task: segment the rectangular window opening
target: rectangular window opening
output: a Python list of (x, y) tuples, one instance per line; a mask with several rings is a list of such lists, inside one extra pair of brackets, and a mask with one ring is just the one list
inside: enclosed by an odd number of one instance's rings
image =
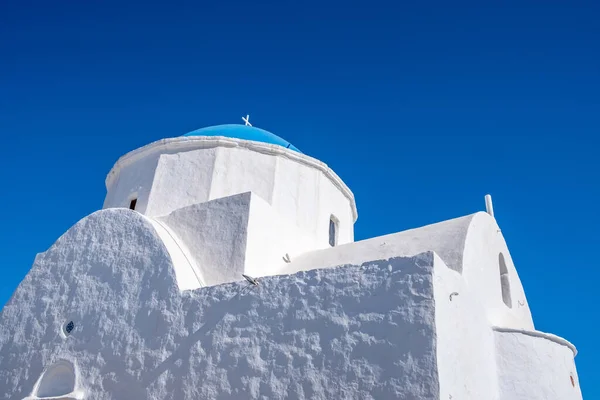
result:
[(135, 198), (131, 200), (130, 203), (129, 207), (131, 210), (135, 210), (136, 205), (137, 201), (137, 199)]
[(329, 243), (331, 247), (335, 247), (337, 244), (337, 239), (338, 231), (337, 233), (338, 227), (337, 221), (333, 215), (330, 219), (329, 226)]

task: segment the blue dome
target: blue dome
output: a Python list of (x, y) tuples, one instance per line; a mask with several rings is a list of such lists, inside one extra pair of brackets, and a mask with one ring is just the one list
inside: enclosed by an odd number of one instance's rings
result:
[(203, 128), (190, 132), (182, 136), (221, 136), (240, 139), (260, 142), (278, 145), (300, 153), (301, 151), (285, 140), (265, 130), (255, 127), (238, 124), (228, 124), (224, 125), (220, 125)]

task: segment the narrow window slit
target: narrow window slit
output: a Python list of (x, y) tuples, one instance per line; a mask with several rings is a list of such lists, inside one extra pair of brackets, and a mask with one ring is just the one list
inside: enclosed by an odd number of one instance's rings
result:
[(330, 218), (329, 225), (329, 245), (334, 248), (337, 244), (338, 238), (338, 221), (333, 214)]
[(503, 301), (507, 307), (512, 308), (512, 304), (510, 284), (509, 276), (504, 256), (501, 252), (499, 255), (499, 267), (501, 288), (502, 298)]

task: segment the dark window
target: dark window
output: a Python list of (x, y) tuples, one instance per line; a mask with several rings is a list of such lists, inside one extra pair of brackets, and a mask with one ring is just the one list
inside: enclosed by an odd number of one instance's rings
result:
[(71, 321), (66, 324), (64, 329), (66, 334), (68, 335), (69, 334), (73, 331), (74, 327), (74, 323), (75, 322)]
[(129, 207), (131, 210), (135, 210), (136, 205), (137, 201), (137, 199), (132, 199), (130, 203)]
[(333, 215), (330, 219), (329, 226), (329, 245), (333, 247), (337, 245), (337, 230), (338, 226), (337, 221)]
[(507, 268), (504, 257), (501, 252), (499, 255), (499, 266), (501, 289), (503, 302), (510, 308), (512, 308), (512, 302), (511, 295), (510, 282)]

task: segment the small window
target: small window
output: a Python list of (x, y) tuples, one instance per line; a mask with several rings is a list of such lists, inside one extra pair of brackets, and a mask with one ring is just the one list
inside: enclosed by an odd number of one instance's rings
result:
[(69, 322), (64, 324), (63, 327), (63, 331), (65, 335), (65, 336), (69, 336), (73, 330), (75, 326), (73, 321), (69, 321)]
[(337, 245), (338, 233), (338, 221), (333, 215), (330, 217), (329, 226), (329, 245), (333, 247)]
[(511, 292), (510, 287), (510, 282), (508, 272), (505, 261), (505, 258), (501, 252), (499, 255), (499, 267), (502, 298), (503, 301), (507, 307), (512, 308)]
[(135, 198), (131, 200), (130, 203), (129, 207), (131, 210), (135, 210), (136, 205), (137, 201), (137, 199)]

